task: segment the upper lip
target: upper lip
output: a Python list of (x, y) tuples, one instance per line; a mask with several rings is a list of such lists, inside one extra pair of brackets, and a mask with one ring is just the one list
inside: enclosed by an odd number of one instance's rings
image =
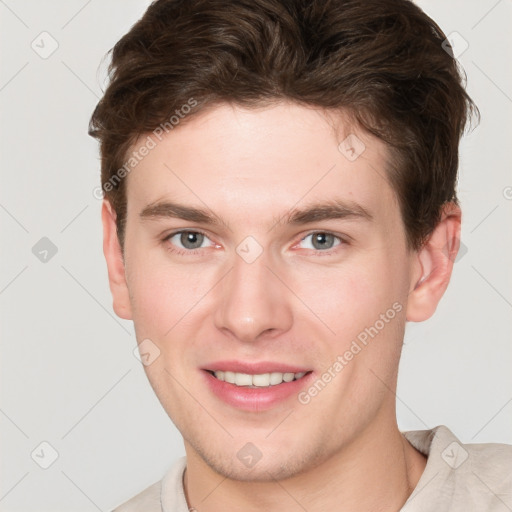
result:
[(299, 366), (292, 365), (284, 363), (274, 362), (269, 361), (253, 362), (231, 360), (229, 361), (218, 361), (207, 364), (203, 368), (204, 370), (217, 371), (229, 371), (237, 373), (254, 374), (262, 374), (275, 372), (286, 373), (299, 373), (311, 371), (311, 369)]

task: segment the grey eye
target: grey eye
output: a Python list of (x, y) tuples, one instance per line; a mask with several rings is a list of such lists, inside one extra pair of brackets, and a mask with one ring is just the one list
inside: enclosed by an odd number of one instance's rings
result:
[(201, 233), (188, 231), (185, 231), (180, 234), (180, 242), (184, 248), (189, 249), (193, 249), (200, 248), (204, 240), (205, 236)]
[[(310, 246), (305, 248), (317, 250), (328, 250), (340, 244), (340, 238), (330, 233), (322, 232), (316, 232), (308, 235), (302, 240), (303, 242), (310, 238), (311, 238)], [(335, 243), (337, 239), (339, 243)]]
[(193, 250), (202, 247), (204, 242), (209, 239), (205, 235), (199, 232), (193, 231), (180, 231), (173, 234), (166, 238), (169, 242), (177, 247), (189, 250)]

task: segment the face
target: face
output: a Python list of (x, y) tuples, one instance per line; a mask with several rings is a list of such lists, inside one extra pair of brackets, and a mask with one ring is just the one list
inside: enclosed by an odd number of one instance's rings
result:
[(354, 442), (366, 430), (395, 422), (394, 390), (410, 292), (417, 277), (417, 256), (407, 250), (403, 225), (395, 195), (385, 177), (389, 158), (384, 143), (350, 126), (342, 118), (284, 102), (270, 108), (247, 110), (223, 104), (166, 134), (128, 176), (124, 274), (127, 281), (113, 290), (115, 310), (122, 316), (133, 319), (138, 342), (150, 347), (151, 361), (144, 369), (161, 403), (184, 437), (188, 456), (197, 455), (218, 473), (240, 480), (265, 480), (288, 477), (311, 469)]

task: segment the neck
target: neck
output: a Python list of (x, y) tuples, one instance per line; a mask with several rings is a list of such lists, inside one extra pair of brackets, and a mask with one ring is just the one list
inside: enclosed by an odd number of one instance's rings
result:
[(379, 425), (368, 428), (352, 442), (317, 466), (285, 480), (261, 482), (236, 481), (214, 472), (197, 454), (190, 446), (186, 444), (187, 466), (183, 481), (188, 506), (202, 512), (218, 512), (228, 510), (241, 510), (252, 512), (264, 510), (286, 512), (305, 510), (312, 512), (339, 509), (342, 503), (344, 510), (355, 512), (388, 510), (399, 510), (413, 491), (426, 465), (426, 458), (406, 441), (395, 423), (385, 430)]

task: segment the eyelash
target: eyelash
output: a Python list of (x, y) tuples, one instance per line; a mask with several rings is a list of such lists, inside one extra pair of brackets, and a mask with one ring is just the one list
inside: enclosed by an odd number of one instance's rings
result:
[[(340, 243), (329, 250), (322, 251), (320, 250), (314, 250), (314, 256), (327, 256), (337, 252), (337, 248), (349, 244), (348, 240), (332, 232), (316, 230), (308, 233), (300, 239), (300, 243), (309, 236), (320, 233), (334, 236)], [(189, 255), (197, 255), (202, 248), (192, 249), (190, 250), (177, 248), (170, 243), (167, 248), (171, 252), (182, 256)], [(177, 234), (188, 233), (201, 234), (207, 238), (209, 237), (206, 233), (200, 230), (195, 229), (193, 230), (181, 230), (175, 231), (167, 235), (163, 238), (162, 242), (166, 243)]]

